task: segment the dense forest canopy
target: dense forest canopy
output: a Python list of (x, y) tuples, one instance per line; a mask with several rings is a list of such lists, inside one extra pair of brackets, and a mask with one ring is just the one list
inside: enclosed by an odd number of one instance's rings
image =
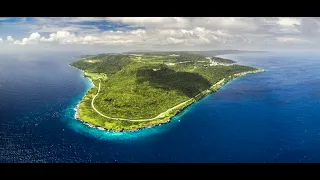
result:
[[(97, 92), (97, 87), (100, 82), (101, 88), (99, 94), (95, 99), (94, 104), (98, 111), (111, 117), (134, 119), (152, 118), (169, 109), (205, 91), (222, 79), (237, 73), (256, 70), (255, 68), (233, 64), (235, 62), (221, 58), (204, 56), (193, 52), (150, 52), (144, 53), (134, 52), (136, 53), (114, 54), (101, 54), (94, 56), (90, 56), (86, 58), (72, 63), (71, 65), (85, 71), (87, 76), (91, 78), (96, 86), (89, 91), (80, 105), (80, 115), (82, 119), (88, 122), (113, 129), (123, 129), (150, 125), (155, 122), (137, 122), (115, 121), (100, 116), (91, 108), (91, 101), (93, 97)], [(213, 65), (213, 61), (221, 63)]]

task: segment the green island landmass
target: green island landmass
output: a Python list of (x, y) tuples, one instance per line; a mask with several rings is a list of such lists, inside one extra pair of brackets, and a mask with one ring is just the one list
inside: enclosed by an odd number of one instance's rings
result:
[(262, 72), (264, 70), (242, 65), (237, 65), (234, 61), (217, 57), (205, 56), (197, 53), (185, 52), (136, 52), (134, 53), (109, 54), (90, 55), (78, 61), (71, 63), (71, 65), (83, 71), (85, 77), (91, 79), (94, 85), (86, 94), (77, 107), (76, 118), (93, 127), (97, 127), (101, 129), (115, 131), (133, 131), (169, 122), (172, 117), (193, 103), (207, 95), (218, 90), (224, 84), (237, 77), (252, 73)]

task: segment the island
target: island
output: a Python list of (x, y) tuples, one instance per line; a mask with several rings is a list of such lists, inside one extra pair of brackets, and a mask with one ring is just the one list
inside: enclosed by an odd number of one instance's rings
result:
[(240, 65), (231, 60), (212, 56), (206, 56), (196, 52), (128, 52), (130, 53), (108, 54), (102, 54), (85, 56), (80, 60), (71, 63), (70, 65), (83, 71), (83, 75), (91, 80), (94, 85), (86, 94), (76, 108), (76, 118), (90, 126), (104, 130), (121, 132), (124, 131), (136, 131), (140, 129), (147, 128), (169, 122), (176, 115), (184, 109), (207, 95), (218, 90), (222, 85), (235, 78), (252, 73), (262, 72), (265, 70), (252, 67)]

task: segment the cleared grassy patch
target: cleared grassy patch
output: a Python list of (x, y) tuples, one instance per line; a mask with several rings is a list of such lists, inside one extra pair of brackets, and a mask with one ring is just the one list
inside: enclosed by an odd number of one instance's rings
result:
[(104, 80), (104, 81), (108, 79), (106, 74), (104, 73), (96, 73), (84, 72), (84, 76), (90, 78), (92, 80), (96, 80), (100, 79)]
[(101, 60), (97, 60), (85, 59), (84, 62), (89, 63), (98, 63), (103, 61)]

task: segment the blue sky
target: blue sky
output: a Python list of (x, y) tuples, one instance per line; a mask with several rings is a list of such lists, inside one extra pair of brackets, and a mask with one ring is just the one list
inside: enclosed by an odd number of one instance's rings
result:
[(156, 50), (193, 50), (226, 49), (242, 49), (255, 50), (270, 49), (311, 48), (315, 49), (319, 47), (320, 18), (277, 17), (259, 18), (241, 17), (16, 17), (10, 18), (0, 17), (0, 46), (3, 49), (39, 47), (49, 46), (56, 48), (76, 47), (91, 48), (131, 50), (145, 49)]
[[(0, 24), (1, 28), (0, 33), (3, 37), (9, 36), (22, 37), (27, 37), (29, 34), (34, 32), (31, 30), (40, 30), (44, 35), (58, 31), (59, 29), (70, 28), (74, 27), (77, 28), (76, 32), (81, 32), (81, 30), (90, 32), (91, 29), (93, 32), (98, 31), (102, 32), (104, 31), (121, 29), (124, 30), (131, 30), (139, 28), (144, 28), (142, 27), (131, 27), (127, 24), (119, 22), (114, 22), (105, 20), (83, 21), (80, 20), (78, 21), (71, 20), (74, 18), (44, 18), (24, 17), (26, 18), (20, 17), (10, 17), (6, 18), (2, 17), (4, 18), (0, 18)], [(49, 27), (51, 26), (55, 29), (47, 29), (42, 26), (47, 26)]]

